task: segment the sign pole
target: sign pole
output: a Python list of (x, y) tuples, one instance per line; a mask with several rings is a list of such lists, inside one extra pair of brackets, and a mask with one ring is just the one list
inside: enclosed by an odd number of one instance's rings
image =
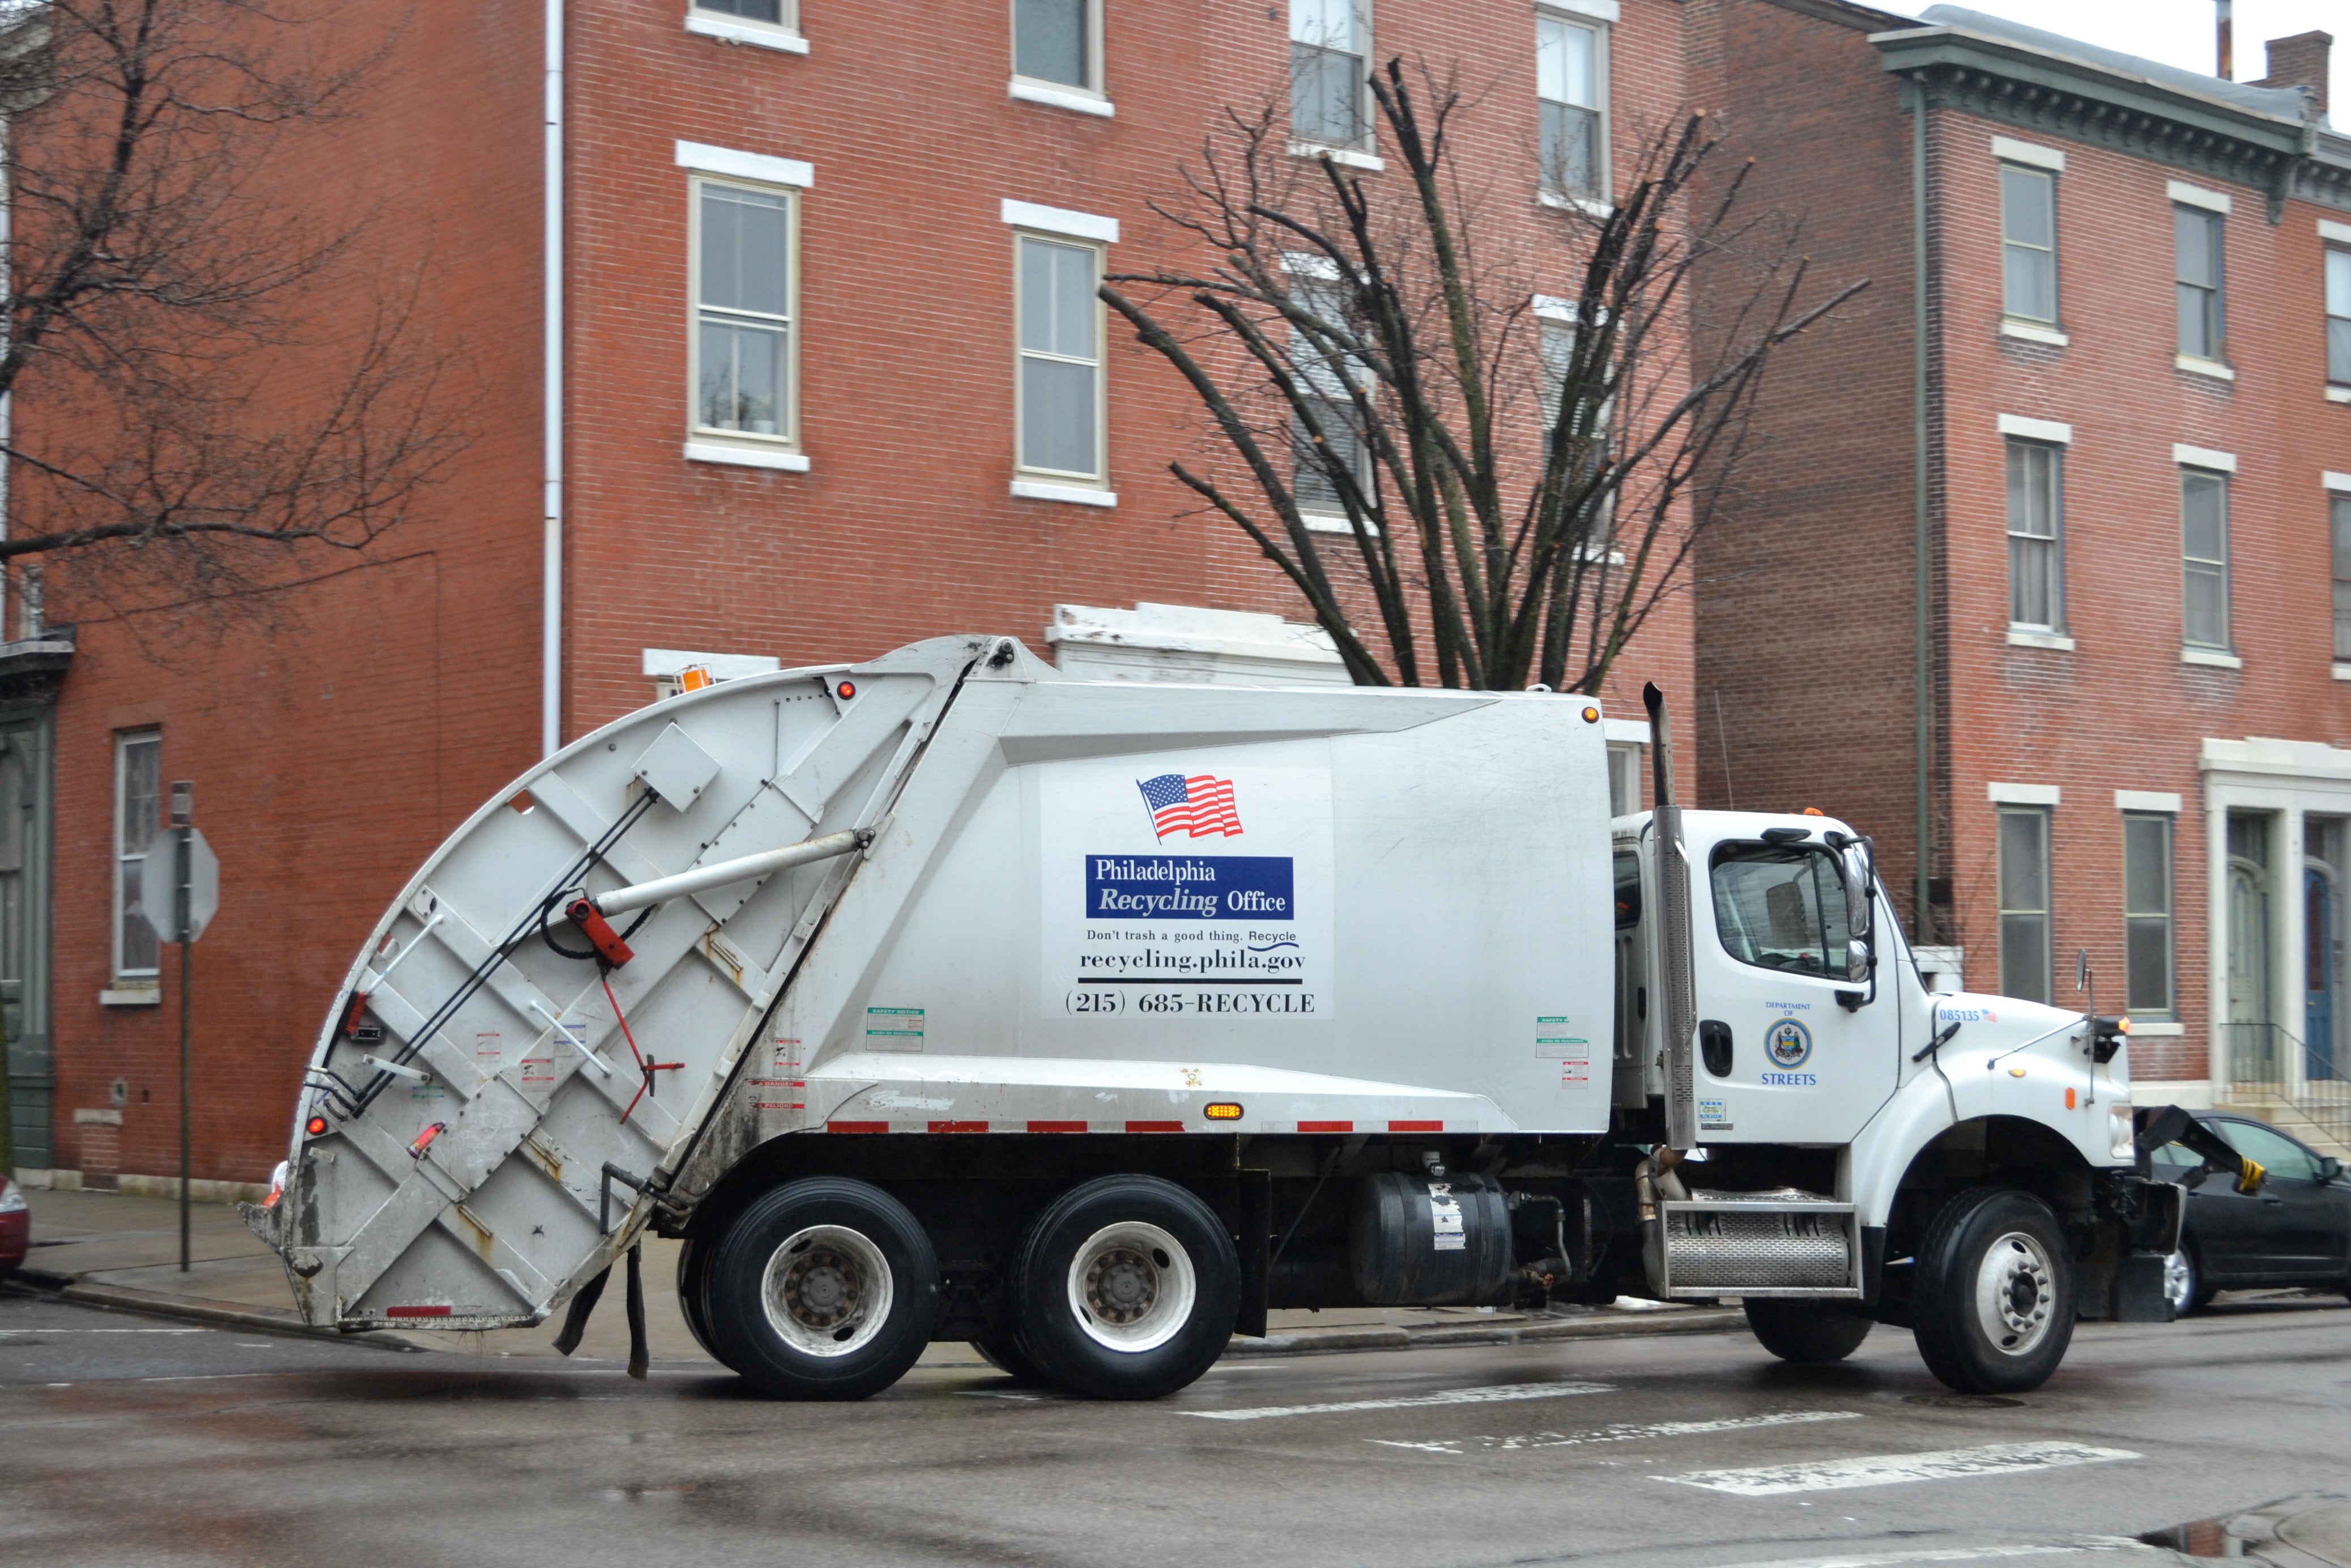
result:
[(193, 823), (193, 783), (175, 781), (172, 792), (172, 815), (175, 830), (175, 894), (172, 925), (179, 943), (181, 956), (180, 998), (179, 1207), (180, 1270), (184, 1273), (191, 1270), (192, 933)]

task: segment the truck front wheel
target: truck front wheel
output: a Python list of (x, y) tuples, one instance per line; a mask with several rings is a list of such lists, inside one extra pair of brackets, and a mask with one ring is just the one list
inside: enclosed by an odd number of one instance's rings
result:
[(1749, 1298), (1742, 1303), (1751, 1330), (1763, 1348), (1781, 1359), (1797, 1364), (1823, 1364), (1844, 1360), (1860, 1346), (1874, 1325), (1871, 1319), (1838, 1302), (1802, 1299)]
[(2055, 1215), (2043, 1201), (2021, 1190), (1983, 1188), (1966, 1191), (1944, 1205), (1918, 1252), (1914, 1309), (1916, 1343), (1930, 1372), (1954, 1389), (1970, 1394), (2011, 1394), (2037, 1389), (2055, 1370), (2069, 1346), (2076, 1314), (2074, 1263)]
[(1089, 1182), (1060, 1197), (1036, 1218), (1021, 1249), (1013, 1279), (1019, 1349), (1049, 1380), (1101, 1398), (1153, 1399), (1184, 1387), (1202, 1375), (1224, 1351), (1234, 1329), (1239, 1297), (1238, 1253), (1222, 1222), (1202, 1199), (1171, 1182), (1150, 1176), (1117, 1176)]
[(707, 1266), (702, 1299), (714, 1352), (760, 1393), (780, 1399), (862, 1399), (894, 1383), (923, 1353), (940, 1312), (938, 1270), (934, 1250), (919, 1222), (893, 1197), (862, 1181), (817, 1176), (790, 1183), (756, 1200), (734, 1221)]

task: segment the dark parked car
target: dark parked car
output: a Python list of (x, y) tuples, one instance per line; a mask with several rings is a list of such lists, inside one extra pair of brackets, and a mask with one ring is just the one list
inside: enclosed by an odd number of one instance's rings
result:
[(22, 1190), (6, 1176), (0, 1176), (0, 1276), (4, 1276), (23, 1263), (28, 1249), (30, 1214)]
[(2315, 1152), (2276, 1128), (2250, 1117), (2225, 1113), (2199, 1113), (2197, 1118), (2243, 1155), (2267, 1168), (2267, 1179), (2259, 1194), (2247, 1197), (2225, 1176), (2195, 1177), (2202, 1160), (2179, 1145), (2167, 1145), (2153, 1155), (2158, 1176), (2190, 1184), (2181, 1251), (2172, 1256), (2166, 1283), (2176, 1312), (2185, 1313), (2204, 1306), (2218, 1290), (2289, 1285), (2335, 1287), (2351, 1294), (2351, 1181), (2340, 1161)]

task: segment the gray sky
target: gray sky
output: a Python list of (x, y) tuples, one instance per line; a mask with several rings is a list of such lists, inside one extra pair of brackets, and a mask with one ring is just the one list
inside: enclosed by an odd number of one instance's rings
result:
[[(1949, 0), (1955, 4), (2093, 43), (2207, 73), (2216, 70), (2214, 6), (2210, 0)], [(2351, 5), (2343, 0), (2234, 0), (2235, 78), (2241, 81), (2258, 80), (2266, 74), (2264, 41), (2315, 29), (2334, 34), (2337, 41), (2332, 64), (2330, 89), (2331, 120), (2339, 128), (2351, 124), (2351, 76), (2346, 76), (2346, 55), (2351, 53)], [(1916, 13), (1935, 0), (1918, 0), (1912, 5), (1893, 5), (1887, 8)]]

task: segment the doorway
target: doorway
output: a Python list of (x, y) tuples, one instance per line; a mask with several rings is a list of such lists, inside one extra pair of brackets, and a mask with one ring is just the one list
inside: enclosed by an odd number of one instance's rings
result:
[(2229, 1016), (2226, 1027), (2231, 1044), (2229, 1079), (2233, 1082), (2278, 1083), (2282, 1077), (2272, 1023), (2273, 963), (2271, 920), (2271, 818), (2265, 814), (2231, 814), (2227, 820), (2228, 863)]
[(50, 876), (52, 727), (46, 710), (35, 716), (0, 720), (0, 1026), (5, 1026), (11, 1143), (15, 1166), (36, 1170), (50, 1168), (54, 1162), (54, 1064), (50, 1009)]
[(2341, 820), (2309, 818), (2305, 825), (2306, 859), (2304, 887), (2304, 927), (2305, 996), (2303, 1039), (2304, 1046), (2304, 1073), (2306, 1081), (2332, 1080), (2339, 1076), (2337, 1041), (2341, 1025), (2340, 896), (2341, 843), (2345, 827)]

